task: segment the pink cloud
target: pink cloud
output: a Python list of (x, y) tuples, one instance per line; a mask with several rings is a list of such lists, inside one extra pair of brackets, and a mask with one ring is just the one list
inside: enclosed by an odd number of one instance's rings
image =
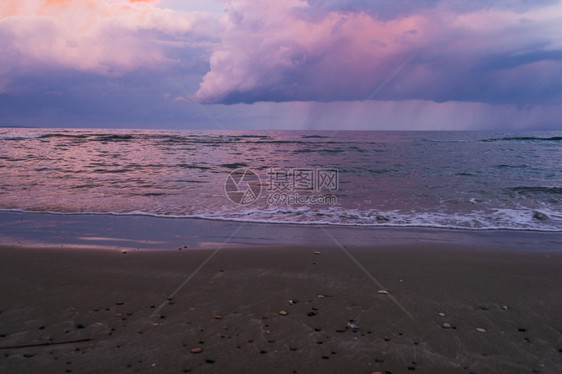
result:
[[(562, 34), (562, 26), (556, 17), (562, 10), (560, 3), (546, 9), (515, 11), (504, 8), (456, 12), (452, 6), (441, 5), (388, 19), (381, 19), (370, 13), (359, 11), (320, 10), (303, 0), (274, 2), (263, 0), (226, 0), (228, 13), (220, 47), (215, 50), (210, 59), (210, 70), (203, 78), (196, 96), (201, 100), (210, 103), (229, 103), (265, 101), (317, 101), (362, 100), (370, 96), (399, 66), (412, 57), (404, 71), (381, 92), (380, 99), (452, 101), (512, 102), (514, 90), (525, 97), (519, 86), (530, 84), (536, 75), (545, 73), (531, 66), (534, 58), (550, 60), (560, 69), (562, 58), (555, 54), (541, 55), (536, 52), (556, 48), (561, 43), (553, 35)], [(539, 90), (553, 92), (554, 72), (544, 79), (545, 84)], [(516, 74), (522, 65), (527, 69), (524, 77)]]
[(18, 2), (4, 2), (0, 7), (0, 39), (4, 47), (4, 52), (0, 58), (0, 64), (4, 65), (4, 69), (0, 69), (0, 75), (7, 75), (8, 69), (17, 71), (48, 67), (59, 67), (110, 75), (124, 73), (140, 67), (154, 67), (152, 56), (167, 62), (165, 50), (166, 42), (159, 40), (155, 33), (161, 33), (173, 36), (196, 32), (204, 33), (208, 23), (212, 21), (210, 16), (195, 12), (184, 12), (158, 8), (154, 1), (137, 1), (121, 0), (107, 1), (25, 0)]

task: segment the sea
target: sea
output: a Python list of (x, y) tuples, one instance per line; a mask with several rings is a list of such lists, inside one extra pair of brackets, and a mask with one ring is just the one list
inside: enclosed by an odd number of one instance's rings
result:
[(506, 230), (562, 232), (562, 132), (526, 132), (522, 133), (472, 132), (347, 131), (165, 130), (0, 128), (0, 211), (35, 212), (63, 214), (130, 215), (304, 225), (330, 225), (376, 227), (423, 227), (470, 230)]

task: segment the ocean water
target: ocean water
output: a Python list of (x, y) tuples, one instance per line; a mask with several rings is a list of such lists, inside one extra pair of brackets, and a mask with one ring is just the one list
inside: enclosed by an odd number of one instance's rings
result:
[(65, 213), (131, 214), (272, 223), (431, 227), (477, 230), (509, 229), (562, 232), (562, 132), (513, 133), (461, 132), (292, 131), (105, 130), (97, 129), (6, 129), (0, 129), (0, 210)]

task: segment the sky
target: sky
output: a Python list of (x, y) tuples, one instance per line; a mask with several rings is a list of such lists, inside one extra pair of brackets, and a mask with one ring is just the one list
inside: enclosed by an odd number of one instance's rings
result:
[(9, 0), (0, 3), (0, 126), (79, 127), (112, 128), (368, 130), (562, 130), (562, 1), (552, 0), (339, 0)]

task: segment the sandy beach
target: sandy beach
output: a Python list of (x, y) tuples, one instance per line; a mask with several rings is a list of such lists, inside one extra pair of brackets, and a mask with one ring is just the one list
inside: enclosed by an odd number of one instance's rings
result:
[(0, 300), (0, 369), (7, 373), (86, 373), (90, 372), (243, 373), (263, 372), (280, 373), (400, 373), (414, 371), (424, 373), (469, 373), (512, 372), (555, 373), (562, 369), (562, 300), (560, 290), (562, 255), (559, 251), (519, 250), (423, 243), (404, 245), (374, 245), (358, 247), (319, 246), (243, 247), (218, 250), (206, 249), (134, 250), (130, 251), (65, 248), (26, 248), (6, 245), (0, 248), (2, 296)]

